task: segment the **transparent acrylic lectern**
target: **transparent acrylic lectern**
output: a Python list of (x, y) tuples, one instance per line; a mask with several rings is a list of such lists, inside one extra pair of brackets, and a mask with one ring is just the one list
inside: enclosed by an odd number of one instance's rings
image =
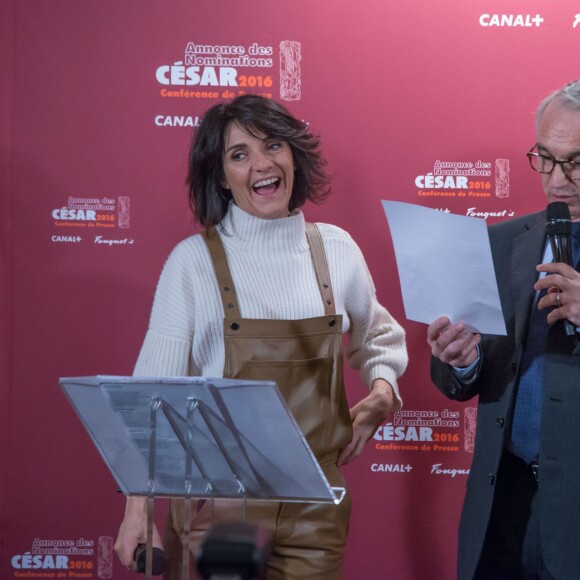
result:
[[(147, 578), (151, 577), (153, 504), (154, 497), (177, 497), (186, 499), (185, 522), (189, 530), (192, 498), (230, 498), (296, 502), (340, 503), (346, 494), (344, 489), (331, 487), (274, 382), (203, 378), (199, 377), (161, 378), (92, 376), (60, 379), (61, 386), (113, 475), (124, 495), (146, 496), (148, 517), (146, 571)], [(184, 541), (183, 579), (189, 576), (188, 537)]]

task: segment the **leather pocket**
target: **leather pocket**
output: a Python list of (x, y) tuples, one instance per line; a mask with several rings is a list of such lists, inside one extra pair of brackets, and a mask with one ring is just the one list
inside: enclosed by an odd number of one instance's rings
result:
[(318, 455), (327, 451), (332, 427), (331, 404), (331, 385), (332, 361), (328, 358), (316, 358), (304, 360), (262, 361), (257, 360), (245, 361), (242, 378), (249, 380), (262, 380), (275, 381), (288, 406), (314, 453)]

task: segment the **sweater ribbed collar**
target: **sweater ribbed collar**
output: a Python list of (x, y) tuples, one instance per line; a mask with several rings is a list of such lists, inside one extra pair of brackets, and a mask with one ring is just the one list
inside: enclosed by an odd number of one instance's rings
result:
[(294, 210), (288, 217), (273, 219), (263, 219), (247, 213), (234, 204), (230, 203), (228, 212), (219, 226), (220, 236), (225, 246), (234, 244), (238, 247), (242, 246), (247, 250), (262, 251), (265, 247), (274, 250), (285, 250), (308, 251), (308, 244), (306, 239), (304, 214), (298, 209)]

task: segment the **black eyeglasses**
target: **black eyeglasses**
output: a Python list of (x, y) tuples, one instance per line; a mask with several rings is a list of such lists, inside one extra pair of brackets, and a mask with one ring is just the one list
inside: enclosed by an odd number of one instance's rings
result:
[(557, 164), (561, 166), (562, 171), (567, 178), (571, 180), (580, 180), (580, 162), (571, 160), (561, 161), (549, 156), (546, 156), (534, 151), (536, 149), (536, 145), (534, 145), (527, 154), (532, 169), (537, 172), (543, 174), (551, 174)]

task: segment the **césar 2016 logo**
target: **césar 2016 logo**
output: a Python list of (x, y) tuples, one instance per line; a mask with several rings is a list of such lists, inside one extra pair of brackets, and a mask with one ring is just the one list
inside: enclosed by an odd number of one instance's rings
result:
[(47, 554), (31, 554), (29, 551), (21, 555), (14, 555), (11, 560), (12, 567), (16, 569), (68, 569), (68, 556)]

